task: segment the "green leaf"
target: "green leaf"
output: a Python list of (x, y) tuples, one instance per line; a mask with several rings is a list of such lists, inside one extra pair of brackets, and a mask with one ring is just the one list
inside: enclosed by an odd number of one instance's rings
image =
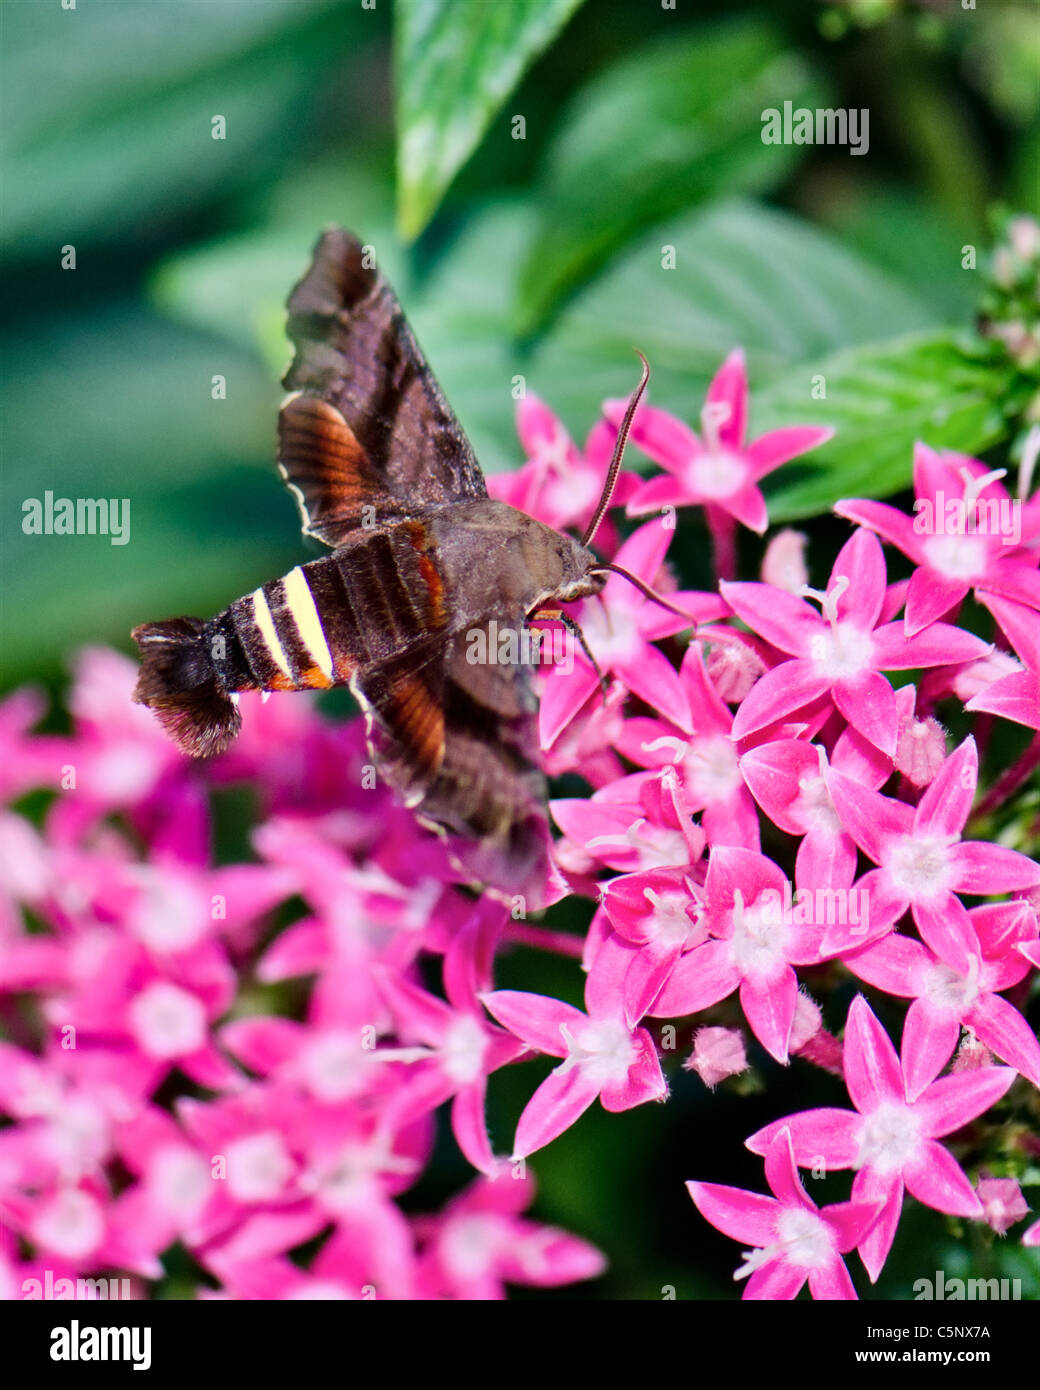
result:
[(398, 222), (401, 235), (410, 241), (424, 229), (454, 176), (476, 148), (489, 123), (533, 59), (546, 48), (580, 4), (579, 0), (470, 0), (396, 0), (394, 33), (399, 185)]
[[(5, 415), (5, 465), (0, 483), (0, 508), (9, 521), (0, 555), (0, 590), (4, 595), (5, 677), (53, 673), (68, 650), (104, 640), (129, 651), (129, 630), (137, 622), (178, 612), (210, 613), (301, 559), (305, 553), (294, 508), (273, 468), (278, 389), (255, 361), (224, 341), (185, 330), (122, 300), (106, 308), (58, 313), (31, 326), (22, 323), (0, 343), (10, 361), (16, 331), (20, 372)], [(22, 533), (23, 503), (50, 490), (55, 497), (129, 500), (129, 541), (116, 545), (105, 535), (35, 535)], [(226, 378), (227, 399), (213, 400), (210, 380), (217, 373)]]
[[(953, 331), (939, 331), (850, 349), (800, 365), (751, 395), (751, 425), (754, 434), (788, 424), (829, 424), (837, 430), (833, 440), (771, 475), (763, 485), (773, 523), (825, 512), (840, 497), (884, 498), (910, 485), (914, 441), (976, 455), (1008, 436), (1008, 428), (1000, 404), (1010, 382), (1010, 372), (968, 354)], [(822, 385), (826, 399), (815, 399)]]
[(804, 153), (803, 147), (763, 144), (762, 111), (791, 99), (796, 107), (824, 105), (824, 92), (805, 59), (786, 49), (771, 27), (746, 21), (709, 27), (645, 48), (586, 87), (550, 152), (544, 188), (542, 222), (520, 278), (516, 326), (526, 336), (541, 327), (561, 298), (595, 271), (641, 229), (702, 200), (775, 187)]
[[(8, 190), (4, 212), (6, 255), (39, 255), (67, 244), (107, 243), (128, 235), (138, 239), (175, 218), (183, 220), (198, 204), (263, 178), (292, 156), (306, 106), (313, 101), (355, 26), (365, 29), (364, 21), (342, 12), (334, 0), (245, 0), (225, 6), (206, 0), (179, 0), (175, 3), (62, 6), (26, 4), (5, 7), (6, 106), (4, 163)], [(226, 119), (226, 139), (214, 139), (211, 120), (218, 115)]]
[[(571, 303), (535, 354), (527, 375), (531, 388), (548, 399), (576, 432), (589, 428), (603, 397), (627, 394), (639, 376), (633, 346), (642, 349), (652, 366), (650, 392), (654, 402), (692, 420), (700, 408), (705, 387), (726, 354), (737, 345), (747, 352), (752, 392), (784, 367), (851, 345), (931, 326), (935, 316), (910, 290), (798, 217), (751, 204), (731, 203), (690, 214), (647, 235), (609, 271)], [(675, 269), (662, 269), (662, 245), (675, 247)]]

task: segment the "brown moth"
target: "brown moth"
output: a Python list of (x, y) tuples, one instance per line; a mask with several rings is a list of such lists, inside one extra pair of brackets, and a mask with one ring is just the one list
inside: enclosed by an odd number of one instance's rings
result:
[(368, 263), (359, 240), (341, 229), (329, 229), (318, 241), (311, 265), (288, 301), (288, 332), (296, 350), (278, 423), (278, 468), (300, 507), (304, 532), (332, 550), (245, 596), (208, 621), (183, 617), (134, 628), (143, 663), (133, 699), (149, 707), (185, 754), (200, 757), (221, 753), (240, 730), (236, 692), (349, 687), (365, 712), (374, 761), (385, 782), (428, 823), (460, 839), (468, 873), (508, 892), (531, 892), (544, 879), (548, 841), (544, 779), (536, 764), (535, 705), (527, 665), (474, 664), (467, 657), (468, 639), (477, 630), (519, 629), (534, 615), (602, 590), (610, 568), (587, 548), (610, 502), (631, 420), (648, 378), (648, 367), (630, 403), (595, 517), (580, 542), (487, 495), (483, 474), (386, 281)]

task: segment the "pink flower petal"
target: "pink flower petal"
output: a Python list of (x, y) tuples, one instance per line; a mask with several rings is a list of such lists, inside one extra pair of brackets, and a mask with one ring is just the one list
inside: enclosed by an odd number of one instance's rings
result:
[(798, 984), (794, 971), (788, 966), (778, 978), (767, 982), (745, 977), (740, 986), (740, 999), (743, 1012), (756, 1037), (773, 1057), (783, 1064), (787, 1063), (790, 1034), (798, 995)]
[(780, 1203), (773, 1197), (725, 1185), (690, 1181), (685, 1185), (699, 1212), (712, 1225), (729, 1237), (755, 1247), (763, 1248), (772, 1244), (776, 1237), (776, 1221), (782, 1209)]
[(899, 1172), (881, 1173), (866, 1167), (858, 1172), (853, 1182), (852, 1195), (855, 1201), (877, 1201), (881, 1203), (881, 1214), (859, 1245), (860, 1257), (872, 1283), (876, 1281), (888, 1256), (901, 1215), (903, 1192), (903, 1181)]
[(980, 1040), (1002, 1060), (1014, 1068), (1035, 1086), (1040, 1087), (1040, 1043), (1022, 1014), (1006, 1000), (996, 994), (981, 996), (964, 1020), (974, 1031)]
[(887, 1034), (862, 995), (857, 995), (849, 1009), (846, 1026), (844, 1050), (844, 1065), (846, 1085), (853, 1102), (861, 1113), (867, 1114), (884, 1102), (900, 1104), (904, 1101), (904, 1080), (898, 1056)]
[(950, 1012), (940, 1013), (925, 1000), (917, 998), (910, 1006), (904, 1024), (902, 1040), (903, 1062), (907, 1099), (912, 1102), (934, 1081), (951, 1057), (960, 1039), (960, 1021)]
[(711, 381), (706, 394), (706, 402), (709, 406), (726, 407), (726, 416), (718, 425), (718, 439), (725, 448), (736, 451), (742, 449), (746, 431), (747, 415), (748, 385), (744, 354), (741, 349), (735, 349), (727, 357)]
[(919, 1201), (947, 1214), (968, 1217), (979, 1217), (982, 1211), (981, 1204), (969, 1180), (948, 1150), (931, 1139), (923, 1145), (921, 1155), (904, 1166), (903, 1175), (907, 1190)]
[(923, 566), (913, 572), (907, 589), (904, 628), (907, 637), (912, 637), (957, 608), (969, 591), (970, 586), (967, 582), (946, 577), (927, 567)]
[(893, 756), (896, 748), (898, 720), (895, 693), (887, 679), (877, 671), (862, 671), (853, 676), (845, 677), (835, 683), (832, 693), (835, 705), (853, 727), (871, 743), (889, 756)]
[(1017, 1075), (1012, 1067), (988, 1067), (979, 1069), (957, 1072), (937, 1079), (913, 1105), (913, 1113), (928, 1139), (936, 1139), (952, 1133), (969, 1123), (994, 1105), (1007, 1092)]
[(842, 579), (848, 582), (837, 604), (837, 613), (840, 620), (850, 622), (856, 627), (864, 631), (872, 630), (878, 621), (886, 595), (886, 569), (881, 544), (872, 532), (859, 527), (844, 545), (836, 558), (828, 585), (828, 592)]
[(805, 656), (810, 654), (812, 638), (824, 631), (824, 625), (818, 613), (802, 599), (772, 585), (749, 582), (722, 582), (719, 587), (723, 597), (740, 619), (750, 628), (776, 647), (793, 656)]
[(746, 447), (744, 454), (751, 468), (753, 477), (758, 480), (782, 464), (827, 442), (835, 434), (831, 427), (807, 426), (790, 426), (776, 429), (761, 436)]
[(552, 1056), (563, 1057), (567, 1055), (567, 1044), (561, 1030), (561, 1024), (572, 1031), (586, 1023), (586, 1015), (577, 1009), (556, 999), (521, 991), (501, 990), (482, 995), (481, 1000), (496, 1019), (511, 1032), (538, 1051)]
[(574, 1066), (564, 1071), (560, 1068), (555, 1069), (536, 1091), (520, 1116), (513, 1149), (513, 1158), (526, 1157), (544, 1147), (575, 1123), (597, 1097), (599, 1088), (595, 1080), (591, 1079), (587, 1070), (579, 1066)]

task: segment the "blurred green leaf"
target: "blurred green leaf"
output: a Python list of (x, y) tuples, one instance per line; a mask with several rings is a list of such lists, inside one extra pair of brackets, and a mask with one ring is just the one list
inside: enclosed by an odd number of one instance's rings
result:
[[(292, 153), (282, 131), (298, 126), (301, 107), (310, 103), (339, 51), (330, 39), (341, 35), (345, 44), (358, 18), (332, 0), (242, 0), (227, 6), (203, 0), (176, 0), (172, 3), (89, 5), (66, 11), (59, 5), (14, 4), (5, 7), (5, 237), (8, 254), (36, 256), (67, 243), (110, 242), (131, 232), (137, 237), (171, 214), (182, 218), (199, 202), (267, 175)], [(213, 139), (211, 118), (225, 117), (226, 139)]]
[(533, 59), (545, 49), (580, 4), (582, 0), (510, 0), (506, 3), (460, 3), (456, 0), (396, 0), (394, 28), (399, 187), (398, 220), (401, 235), (410, 241), (424, 229), (456, 172), (473, 152), (493, 117)]
[(963, 247), (969, 243), (977, 245), (977, 234), (951, 220), (942, 208), (911, 188), (865, 178), (852, 189), (838, 176), (832, 201), (819, 197), (820, 187), (814, 188), (813, 209), (817, 217), (868, 262), (891, 273), (932, 307), (945, 323), (968, 321), (974, 312), (979, 294), (979, 273), (963, 268)]
[[(53, 672), (66, 652), (88, 643), (106, 640), (128, 651), (130, 626), (147, 619), (194, 611), (208, 614), (300, 559), (304, 552), (294, 509), (272, 466), (278, 391), (253, 359), (225, 341), (188, 332), (123, 301), (85, 314), (66, 313), (19, 330), (19, 375), (12, 379), (4, 426), (4, 466), (0, 489), (0, 510), (9, 520), (0, 561), (6, 679)], [(50, 491), (57, 497), (130, 499), (129, 542), (116, 546), (104, 535), (24, 535), (22, 503)], [(226, 377), (227, 399), (211, 399), (211, 376)]]
[[(825, 512), (840, 497), (883, 498), (908, 486), (911, 478), (914, 441), (975, 454), (1007, 437), (1007, 425), (999, 404), (1010, 382), (1010, 373), (967, 354), (952, 331), (940, 331), (851, 349), (801, 365), (752, 394), (752, 426), (756, 433), (787, 424), (829, 424), (838, 431), (832, 441), (782, 469), (763, 483), (773, 523)], [(813, 391), (823, 381), (827, 398), (814, 399)]]
[[(284, 334), (285, 298), (306, 264), (318, 227), (339, 215), (376, 247), (378, 262), (393, 285), (422, 346), (487, 471), (493, 472), (520, 462), (514, 427), (513, 377), (524, 370), (520, 352), (509, 336), (507, 322), (511, 284), (502, 267), (517, 264), (531, 231), (531, 214), (517, 204), (502, 204), (471, 220), (424, 276), (418, 276), (393, 235), (391, 211), (380, 188), (355, 177), (321, 201), (326, 176), (312, 173), (293, 181), (293, 196), (282, 199), (285, 211), (274, 226), (188, 250), (161, 265), (152, 286), (158, 305), (182, 320), (224, 335), (263, 355), (273, 375), (283, 373), (290, 349)], [(318, 205), (326, 214), (316, 221)]]
[(518, 331), (526, 336), (541, 328), (556, 304), (644, 227), (709, 198), (767, 189), (780, 183), (805, 152), (804, 147), (762, 143), (762, 111), (791, 99), (796, 107), (825, 105), (825, 91), (803, 57), (787, 49), (772, 28), (744, 20), (696, 30), (644, 49), (585, 88), (550, 152), (543, 193), (544, 214), (520, 277), (516, 316)]
[[(786, 366), (850, 345), (930, 326), (935, 316), (910, 290), (843, 247), (839, 241), (795, 216), (751, 204), (729, 203), (699, 211), (649, 233), (609, 271), (569, 305), (534, 356), (529, 372), (530, 385), (562, 412), (574, 431), (589, 427), (603, 397), (627, 394), (638, 377), (634, 346), (646, 353), (652, 369), (650, 392), (655, 402), (692, 419), (700, 409), (704, 388), (727, 353), (737, 345), (746, 349), (753, 393), (765, 378)], [(667, 245), (675, 248), (675, 269), (662, 269), (662, 251)]]

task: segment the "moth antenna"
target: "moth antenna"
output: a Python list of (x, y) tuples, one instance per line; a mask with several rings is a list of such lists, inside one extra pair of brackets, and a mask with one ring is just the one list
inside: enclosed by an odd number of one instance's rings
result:
[(648, 599), (656, 603), (665, 609), (683, 618), (696, 630), (697, 625), (695, 620), (687, 613), (670, 602), (662, 595), (635, 575), (624, 568), (612, 563), (603, 562), (591, 567), (590, 573), (605, 572), (616, 574), (625, 579)]
[(594, 514), (582, 537), (582, 546), (589, 547), (609, 507), (616, 484), (635, 413), (648, 383), (650, 375), (649, 363), (640, 350), (635, 350), (643, 365), (641, 381), (630, 397), (616, 441), (606, 480)]

